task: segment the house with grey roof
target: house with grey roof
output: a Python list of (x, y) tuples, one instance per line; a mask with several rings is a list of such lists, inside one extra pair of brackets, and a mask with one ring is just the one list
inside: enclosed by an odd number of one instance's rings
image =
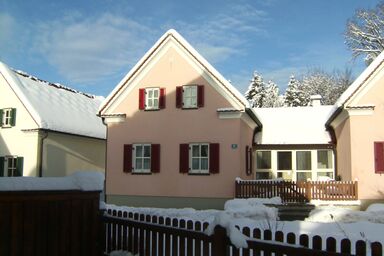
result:
[(17, 71), (10, 68), (5, 64), (0, 62), (0, 176), (64, 176), (79, 170), (95, 170), (104, 171), (104, 163), (106, 131), (101, 119), (95, 114), (103, 98), (86, 94), (56, 83), (50, 83), (27, 74), (21, 71)]

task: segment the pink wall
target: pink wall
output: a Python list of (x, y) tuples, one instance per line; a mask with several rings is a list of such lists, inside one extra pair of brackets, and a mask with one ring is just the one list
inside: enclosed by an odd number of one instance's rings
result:
[[(108, 195), (138, 195), (161, 196), (200, 197), (232, 197), (234, 193), (234, 177), (245, 175), (244, 158), (244, 149), (246, 144), (251, 145), (252, 129), (244, 124), (240, 119), (219, 119), (216, 109), (224, 107), (231, 107), (230, 103), (221, 96), (178, 52), (171, 47), (152, 68), (133, 90), (113, 112), (118, 113), (124, 113), (128, 116), (125, 122), (108, 126), (107, 165), (107, 178), (106, 191)], [(220, 143), (220, 173), (207, 176), (194, 176), (179, 173), (179, 144), (195, 142)], [(161, 144), (161, 173), (149, 175), (135, 175), (123, 173), (123, 145), (134, 143), (156, 143)], [(203, 108), (191, 110), (176, 109), (175, 87), (187, 84), (196, 84), (205, 85), (205, 104)], [(166, 88), (166, 108), (158, 111), (138, 111), (138, 89), (144, 87), (161, 87)], [(238, 149), (232, 149), (231, 144), (238, 144)]]
[[(342, 130), (343, 132), (338, 137), (338, 155), (339, 169), (348, 170), (351, 176), (351, 180), (357, 179), (359, 183), (359, 199), (384, 199), (384, 174), (376, 174), (374, 164), (374, 141), (384, 141), (384, 77), (379, 74), (384, 72), (380, 72), (367, 82), (369, 86), (373, 86), (365, 93), (360, 92), (356, 95), (362, 97), (356, 98), (348, 105), (352, 106), (375, 105), (373, 113), (366, 115), (355, 115), (359, 112), (355, 110), (349, 110), (349, 117), (344, 123), (337, 128), (337, 131)], [(348, 176), (346, 175), (343, 179), (348, 179)]]

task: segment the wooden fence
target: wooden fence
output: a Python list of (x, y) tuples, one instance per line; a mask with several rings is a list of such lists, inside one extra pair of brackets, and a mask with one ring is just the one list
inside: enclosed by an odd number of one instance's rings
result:
[(48, 256), (63, 255), (98, 255), (102, 254), (101, 247), (99, 243), (100, 237), (99, 191), (14, 191), (12, 192), (0, 192), (0, 255), (8, 256), (9, 255)]
[(302, 182), (271, 180), (272, 181), (264, 180), (259, 181), (255, 180), (248, 181), (246, 180), (235, 180), (235, 198), (262, 198), (281, 197), (283, 202), (298, 203), (308, 202), (315, 199), (324, 200), (358, 200), (358, 185), (357, 181), (329, 181), (325, 182), (315, 181), (310, 181)]
[(195, 221), (147, 215), (135, 213), (130, 213), (113, 210), (108, 210), (109, 214), (105, 214), (102, 218), (105, 237), (103, 239), (104, 251), (105, 255), (114, 250), (121, 250), (128, 251), (136, 255), (151, 255), (164, 256), (173, 255), (188, 256), (192, 255), (211, 256), (237, 256), (272, 255), (273, 252), (275, 256), (286, 255), (288, 256), (293, 255), (316, 255), (320, 256), (331, 255), (339, 256), (346, 255), (364, 255), (381, 256), (383, 252), (382, 245), (378, 242), (370, 243), (360, 240), (354, 243), (347, 239), (339, 241), (332, 237), (323, 240), (321, 237), (316, 235), (312, 237), (303, 234), (298, 237), (293, 233), (284, 234), (282, 231), (272, 232), (270, 230), (250, 229), (247, 226), (241, 229), (242, 233), (250, 237), (247, 249), (241, 248), (239, 249), (232, 245), (227, 236), (224, 228), (216, 226), (214, 234), (211, 237), (202, 232), (209, 224)]

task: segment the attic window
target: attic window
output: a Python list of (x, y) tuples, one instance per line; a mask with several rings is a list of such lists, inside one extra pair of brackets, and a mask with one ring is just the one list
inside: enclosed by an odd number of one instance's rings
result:
[(180, 86), (176, 88), (176, 106), (177, 108), (188, 109), (193, 109), (200, 108), (204, 106), (204, 86), (202, 85), (183, 85), (185, 86)]
[(12, 108), (7, 108), (5, 109), (0, 109), (0, 119), (1, 127), (10, 127), (15, 126), (16, 118), (16, 109)]

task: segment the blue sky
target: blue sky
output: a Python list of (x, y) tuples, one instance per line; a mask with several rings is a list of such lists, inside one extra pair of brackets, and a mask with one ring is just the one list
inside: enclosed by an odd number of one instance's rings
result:
[(191, 43), (213, 66), (236, 86), (240, 92), (245, 92), (254, 70), (262, 74), (265, 80), (273, 79), (284, 93), (290, 74), (299, 75), (309, 68), (321, 68), (330, 72), (336, 69), (343, 70), (347, 67), (351, 68), (356, 77), (364, 68), (363, 59), (351, 60), (351, 53), (345, 45), (343, 35), (347, 19), (352, 17), (357, 8), (374, 8), (379, 1), (367, 0), (283, 0), (195, 1), (99, 0), (69, 0), (65, 1), (33, 0), (0, 0), (0, 60), (13, 68), (22, 70), (50, 82), (58, 82), (82, 91), (105, 96), (109, 93), (130, 69), (164, 32), (171, 28), (175, 29)]

